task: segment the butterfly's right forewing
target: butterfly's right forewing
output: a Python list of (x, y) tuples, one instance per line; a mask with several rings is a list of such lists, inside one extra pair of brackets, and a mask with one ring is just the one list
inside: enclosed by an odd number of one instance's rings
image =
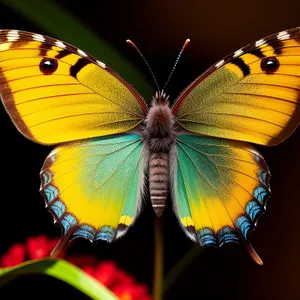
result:
[(200, 76), (181, 94), (173, 107), (173, 112), (176, 116), (179, 124), (185, 129), (198, 134), (243, 141), (272, 146), (281, 143), (296, 129), (300, 120), (300, 27), (272, 35), (242, 48), (221, 60)]

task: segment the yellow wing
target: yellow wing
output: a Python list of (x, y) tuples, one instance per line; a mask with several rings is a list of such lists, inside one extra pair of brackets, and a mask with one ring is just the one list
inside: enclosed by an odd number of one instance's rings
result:
[(64, 42), (46, 36), (15, 30), (1, 30), (0, 35), (0, 95), (6, 109), (19, 131), (28, 138), (39, 143), (50, 144), (125, 132), (139, 125), (147, 111), (146, 105), (140, 96), (123, 80), (103, 63), (95, 59), (81, 50)]
[(173, 113), (177, 115), (178, 122), (183, 128), (189, 131), (204, 135), (251, 142), (259, 144), (272, 146), (281, 143), (295, 130), (299, 123), (300, 117), (300, 28), (283, 31), (257, 41), (237, 51), (220, 61), (199, 77), (181, 94), (173, 107)]
[(174, 170), (170, 176), (174, 202), (174, 209), (181, 224), (188, 237), (202, 246), (210, 246), (219, 247), (227, 243), (242, 241), (255, 261), (261, 265), (263, 263), (252, 247), (249, 240), (250, 231), (255, 228), (258, 218), (265, 210), (266, 204), (270, 194), (270, 186), (269, 182), (270, 172), (266, 163), (261, 155), (248, 143), (223, 139), (193, 135), (179, 134), (176, 139), (176, 150), (170, 160)]
[(52, 254), (55, 257), (70, 239), (81, 237), (94, 241), (102, 240), (111, 242), (123, 235), (134, 221), (139, 213), (142, 202), (142, 193), (144, 182), (144, 173), (146, 162), (144, 154), (142, 136), (135, 134), (120, 134), (107, 137), (102, 137), (67, 143), (54, 149), (46, 159), (41, 172), (41, 191), (45, 199), (46, 205), (62, 229), (62, 238)]

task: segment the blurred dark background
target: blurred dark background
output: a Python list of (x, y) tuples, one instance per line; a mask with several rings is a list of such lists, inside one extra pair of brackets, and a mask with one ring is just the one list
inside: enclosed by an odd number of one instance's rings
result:
[[(125, 43), (126, 38), (132, 39), (142, 51), (149, 62), (160, 84), (164, 83), (171, 69), (177, 54), (186, 38), (191, 38), (191, 43), (186, 50), (168, 87), (167, 91), (173, 99), (197, 76), (221, 58), (247, 44), (270, 34), (286, 29), (300, 26), (300, 0), (288, 0), (277, 2), (268, 0), (236, 1), (198, 1), (194, 0), (172, 1), (91, 1), (64, 0), (58, 2), (79, 20), (112, 45), (139, 69), (143, 72), (155, 89), (148, 71), (136, 52)], [(267, 161), (272, 173), (271, 183), (272, 197), (268, 203), (266, 214), (260, 218), (257, 230), (252, 233), (251, 238), (252, 243), (264, 262), (264, 266), (259, 266), (254, 263), (242, 245), (226, 245), (219, 250), (211, 249), (198, 249), (202, 253), (195, 258), (164, 298), (167, 299), (300, 299), (299, 273), (300, 269), (300, 154), (300, 128), (289, 139), (279, 146), (271, 148), (257, 147)], [(1, 105), (0, 110), (1, 138), (1, 169), (0, 254), (5, 252), (11, 243), (24, 241), (26, 237), (43, 233), (52, 236), (60, 235), (60, 229), (54, 226), (52, 216), (45, 210), (43, 198), (39, 193), (39, 172), (44, 160), (52, 148), (35, 144), (26, 139), (17, 132), (5, 111)], [(121, 240), (109, 245), (105, 243), (91, 244), (87, 241), (77, 240), (68, 250), (73, 253), (83, 252), (97, 254), (100, 259), (108, 259), (116, 261), (120, 266), (151, 287), (153, 267), (153, 211), (148, 203), (136, 223)], [(167, 210), (164, 215), (165, 231), (165, 272), (167, 273), (193, 245), (181, 230), (173, 213), (169, 201)], [(0, 3), (0, 29), (19, 29), (50, 35), (50, 33), (39, 27), (34, 22), (24, 18), (16, 11)], [(53, 14), (53, 24), (57, 20)]]

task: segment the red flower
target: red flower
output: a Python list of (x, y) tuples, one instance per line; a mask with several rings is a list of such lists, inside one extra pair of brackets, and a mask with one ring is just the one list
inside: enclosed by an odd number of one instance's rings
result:
[(106, 286), (116, 295), (122, 300), (150, 300), (151, 298), (149, 295), (148, 288), (144, 285), (136, 283), (133, 277), (117, 267), (116, 263), (109, 261), (104, 261), (106, 262), (101, 262), (94, 268), (91, 266), (83, 268), (83, 270), (92, 276)]
[[(58, 242), (59, 240), (58, 238), (50, 239), (48, 236), (44, 235), (39, 235), (35, 237), (29, 237), (26, 242), (26, 243), (29, 259), (33, 260), (34, 259), (40, 259), (48, 257)], [(59, 257), (62, 257), (63, 253), (60, 253)]]
[(49, 256), (48, 243), (49, 239), (47, 236), (43, 235), (40, 235), (36, 237), (29, 237), (27, 240), (26, 244), (28, 252), (29, 259), (33, 260), (34, 259), (41, 259), (46, 257)]
[[(73, 255), (69, 256), (68, 254), (67, 258), (68, 262), (69, 262), (77, 266), (82, 269), (86, 267), (98, 265), (99, 261), (95, 256), (87, 255)], [(64, 258), (66, 259), (65, 256)]]
[(12, 267), (21, 263), (24, 262), (25, 258), (26, 251), (25, 246), (19, 243), (12, 245), (4, 255), (2, 256), (1, 261), (1, 266), (4, 267)]
[(142, 300), (151, 300), (151, 297), (149, 296), (148, 289), (147, 287), (143, 285), (133, 284), (131, 285), (127, 285), (121, 286), (123, 285), (118, 286), (114, 289), (112, 289), (113, 293), (121, 300), (137, 300), (135, 299)]
[[(85, 272), (96, 279), (108, 288), (121, 300), (151, 300), (147, 286), (137, 283), (131, 275), (120, 269), (118, 267), (113, 261), (105, 261), (99, 262), (97, 258), (89, 255), (67, 256), (62, 252), (59, 256), (79, 267)], [(59, 238), (51, 239), (45, 235), (40, 235), (38, 236), (28, 238), (25, 245), (18, 243), (13, 245), (8, 249), (7, 253), (2, 256), (1, 261), (1, 267), (12, 267), (30, 259), (40, 259), (49, 257), (50, 253), (57, 243)]]
[(117, 267), (115, 263), (110, 261), (107, 261), (99, 263), (95, 270), (95, 276), (94, 274), (95, 279), (96, 279), (105, 285), (105, 286), (110, 287), (112, 286), (115, 280), (115, 278), (114, 278), (118, 271)]

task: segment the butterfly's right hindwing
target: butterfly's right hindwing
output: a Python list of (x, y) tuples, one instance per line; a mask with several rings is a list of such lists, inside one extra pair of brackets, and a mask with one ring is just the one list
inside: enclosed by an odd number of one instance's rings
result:
[(260, 260), (248, 242), (249, 234), (254, 227), (257, 219), (263, 212), (270, 193), (269, 178), (270, 172), (263, 158), (251, 145), (241, 142), (215, 138), (186, 135), (178, 135), (176, 143), (176, 150), (172, 157), (173, 172), (171, 174), (171, 182), (175, 204), (175, 211), (182, 226), (190, 238), (203, 246), (213, 246), (218, 247), (225, 243), (243, 241), (254, 258), (260, 263)]

